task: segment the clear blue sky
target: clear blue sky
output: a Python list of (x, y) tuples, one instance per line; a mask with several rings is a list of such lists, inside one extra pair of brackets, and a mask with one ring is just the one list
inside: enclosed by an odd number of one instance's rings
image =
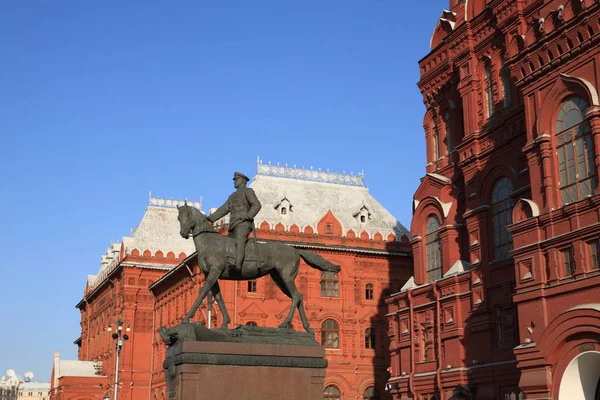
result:
[(232, 190), (231, 177), (235, 169), (254, 176), (257, 159), (355, 172), (363, 170), (371, 193), (406, 226), (410, 226), (412, 196), (425, 172), (425, 147), (422, 120), (425, 111), (418, 88), (418, 60), (427, 54), (432, 31), (447, 1), (359, 0), (296, 1), (112, 1), (4, 1), (0, 9), (0, 133), (1, 137), (0, 178), (0, 373), (11, 367), (21, 374), (32, 369), (38, 379), (50, 379), (53, 351), (60, 350), (63, 358), (76, 358), (75, 339), (80, 335), (79, 312), (74, 306), (82, 297), (87, 274), (96, 274), (110, 240), (119, 240), (138, 224), (148, 203), (148, 191), (161, 196), (204, 198), (205, 209), (219, 205)]

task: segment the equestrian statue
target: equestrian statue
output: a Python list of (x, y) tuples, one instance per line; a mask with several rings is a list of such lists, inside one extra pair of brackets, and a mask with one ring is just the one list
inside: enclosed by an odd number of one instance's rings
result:
[[(223, 316), (222, 328), (227, 328), (231, 320), (225, 306), (217, 280), (253, 280), (270, 274), (274, 282), (284, 294), (291, 298), (292, 304), (287, 318), (280, 324), (280, 328), (289, 328), (296, 308), (298, 308), (303, 327), (308, 332), (312, 332), (304, 309), (302, 296), (298, 291), (294, 281), (299, 272), (300, 257), (310, 266), (321, 271), (340, 272), (340, 266), (333, 264), (316, 253), (275, 242), (257, 243), (255, 231), (253, 241), (248, 241), (248, 234), (255, 229), (253, 219), (262, 207), (253, 190), (245, 186), (250, 179), (237, 171), (234, 175), (234, 185), (237, 190), (228, 198), (227, 202), (214, 213), (207, 217), (195, 208), (186, 204), (178, 207), (178, 218), (180, 225), (180, 233), (183, 238), (193, 237), (196, 249), (199, 268), (205, 274), (205, 282), (196, 300), (181, 323), (188, 324), (209, 292), (214, 296)], [(211, 224), (229, 213), (229, 237), (217, 233)]]

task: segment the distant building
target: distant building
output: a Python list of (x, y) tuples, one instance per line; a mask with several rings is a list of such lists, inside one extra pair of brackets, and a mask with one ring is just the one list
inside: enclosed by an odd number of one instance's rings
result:
[[(313, 251), (342, 266), (341, 273), (325, 276), (302, 263), (296, 283), (304, 298), (307, 314), (319, 342), (323, 340), (329, 362), (325, 388), (327, 398), (386, 398), (385, 385), (389, 360), (383, 295), (395, 292), (412, 273), (412, 258), (407, 230), (368, 192), (363, 176), (262, 164), (259, 160), (257, 175), (251, 184), (263, 206), (255, 221), (259, 240), (278, 241)], [(81, 312), (81, 337), (77, 341), (79, 362), (102, 362), (102, 377), (79, 377), (62, 373), (62, 378), (53, 378), (53, 399), (66, 400), (75, 396), (77, 382), (98, 382), (94, 388), (96, 397), (112, 395), (115, 372), (115, 344), (107, 327), (118, 317), (127, 321), (129, 340), (124, 344), (119, 365), (120, 396), (129, 399), (166, 399), (163, 367), (165, 347), (159, 340), (158, 327), (178, 323), (191, 305), (204, 279), (196, 264), (193, 241), (181, 239), (176, 207), (184, 202), (152, 198), (138, 227), (119, 244), (113, 244), (103, 258), (98, 276), (89, 276), (83, 298), (77, 306)], [(247, 282), (222, 282), (221, 287), (224, 299), (234, 323), (277, 327), (285, 317), (291, 303), (268, 278)], [(198, 310), (195, 320), (207, 323), (207, 310), (205, 305)], [(227, 233), (227, 223), (226, 219), (216, 224), (223, 234)], [(214, 324), (220, 325), (221, 316), (217, 309), (212, 315)], [(303, 329), (296, 317), (293, 321), (294, 329)], [(202, 204), (187, 202), (200, 210)], [(223, 193), (223, 202), (229, 193)]]
[(17, 396), (18, 386), (20, 382), (16, 376), (9, 377), (7, 380), (5, 376), (2, 376), (2, 380), (0, 380), (0, 400), (16, 400)]
[(38, 382), (22, 382), (18, 388), (17, 400), (48, 400), (49, 398), (50, 386), (49, 382), (42, 383)]
[(31, 382), (30, 380), (34, 375), (30, 372), (26, 373), (24, 378), (17, 374), (12, 370), (8, 370), (8, 380), (4, 375), (0, 381), (0, 400), (19, 400), (23, 399), (32, 400), (49, 400), (50, 383), (46, 382)]

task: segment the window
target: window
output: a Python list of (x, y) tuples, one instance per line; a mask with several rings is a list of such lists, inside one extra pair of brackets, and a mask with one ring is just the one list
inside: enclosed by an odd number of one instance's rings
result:
[(366, 217), (363, 215), (360, 216), (360, 220), (362, 223), (366, 222)]
[(435, 115), (433, 118), (433, 132), (432, 136), (433, 144), (433, 152), (434, 160), (432, 161), (436, 161), (440, 158), (439, 139), (439, 134)]
[(336, 386), (330, 385), (325, 388), (324, 393), (324, 399), (327, 400), (340, 400), (340, 393)]
[(563, 264), (564, 268), (564, 272), (565, 276), (570, 276), (574, 274), (575, 270), (574, 260), (573, 257), (572, 253), (572, 249), (570, 246), (569, 248), (561, 250)]
[(257, 291), (257, 281), (255, 280), (250, 280), (247, 282), (248, 288), (248, 292), (251, 293), (256, 293)]
[(363, 399), (366, 400), (379, 400), (380, 396), (379, 392), (374, 386), (370, 386), (364, 391), (363, 395)]
[(505, 109), (511, 106), (511, 80), (510, 73), (509, 69), (505, 66), (505, 60), (504, 55), (501, 59), (501, 70), (500, 72), (502, 84), (502, 89), (503, 103)]
[(252, 321), (250, 321), (245, 324), (245, 325), (250, 326), (258, 326), (256, 322)]
[(490, 60), (486, 60), (485, 64), (484, 81), (485, 99), (486, 105), (485, 103), (486, 109), (486, 119), (492, 117), (494, 109), (494, 102), (492, 82), (492, 65)]
[(373, 284), (370, 284), (370, 283), (365, 286), (365, 299), (368, 300), (373, 300), (374, 298), (374, 288)]
[(281, 209), (281, 213), (282, 215), (286, 215), (287, 213), (287, 209), (286, 207), (282, 207)]
[(492, 217), (494, 236), (494, 260), (503, 260), (509, 258), (509, 251), (513, 249), (512, 235), (506, 230), (506, 226), (512, 223), (512, 216), (513, 202), (510, 195), (513, 190), (512, 184), (508, 178), (504, 177), (498, 180), (493, 189), (492, 198)]
[(327, 234), (331, 234), (332, 232), (332, 225), (328, 224), (326, 226), (326, 232)]
[(374, 328), (369, 328), (365, 330), (365, 348), (368, 349), (375, 349), (376, 341), (376, 333)]
[(331, 319), (328, 319), (323, 322), (321, 326), (321, 345), (327, 348), (339, 349), (339, 328), (337, 322)]
[(594, 147), (589, 124), (585, 119), (588, 105), (581, 97), (573, 97), (564, 103), (558, 114), (556, 122), (556, 141), (559, 169), (559, 185), (563, 205), (577, 201), (592, 195), (597, 186), (597, 180), (594, 163)]
[(496, 330), (497, 348), (501, 348), (505, 347), (506, 341), (506, 325), (505, 327), (506, 320), (505, 311), (503, 306), (497, 306), (496, 309)]
[(588, 244), (588, 248), (590, 260), (590, 265), (589, 269), (591, 270), (600, 268), (598, 257), (598, 256), (600, 252), (600, 239), (594, 239), (593, 241), (586, 243)]
[(443, 120), (444, 120), (445, 134), (446, 154), (447, 154), (453, 151), (452, 133), (451, 126), (451, 115), (450, 110), (446, 110)]
[(339, 293), (338, 274), (334, 272), (324, 271), (321, 276), (321, 297), (339, 297)]
[(426, 229), (426, 266), (428, 283), (442, 278), (442, 266), (441, 243), (439, 231), (440, 223), (436, 215), (430, 215)]

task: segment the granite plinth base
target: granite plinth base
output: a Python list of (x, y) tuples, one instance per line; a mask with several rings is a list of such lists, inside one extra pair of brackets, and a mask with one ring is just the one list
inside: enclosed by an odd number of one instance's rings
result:
[(198, 400), (202, 399), (237, 400), (269, 400), (274, 399), (319, 400), (323, 399), (323, 389), (326, 365), (325, 350), (313, 338), (313, 345), (260, 343), (197, 341), (181, 341), (168, 348), (164, 364), (167, 387), (167, 400)]

